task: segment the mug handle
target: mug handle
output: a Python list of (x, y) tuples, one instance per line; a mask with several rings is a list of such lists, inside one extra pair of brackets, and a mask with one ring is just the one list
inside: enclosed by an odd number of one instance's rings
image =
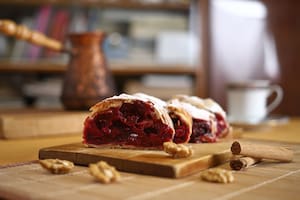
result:
[(276, 96), (274, 100), (267, 106), (267, 113), (269, 113), (273, 110), (279, 105), (283, 98), (283, 92), (282, 88), (278, 85), (272, 85), (270, 88), (270, 95), (274, 93), (276, 94)]

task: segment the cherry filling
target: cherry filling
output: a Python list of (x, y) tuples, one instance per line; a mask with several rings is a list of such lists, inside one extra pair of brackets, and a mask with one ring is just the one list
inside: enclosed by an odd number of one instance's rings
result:
[(218, 138), (220, 138), (225, 137), (228, 133), (227, 128), (228, 130), (228, 126), (223, 116), (217, 113), (215, 113), (215, 114), (217, 121), (217, 130), (216, 134)]
[(142, 101), (136, 101), (132, 103), (124, 103), (119, 107), (110, 108), (105, 111), (100, 113), (93, 117), (89, 117), (85, 120), (84, 127), (84, 133), (83, 135), (84, 143), (97, 145), (106, 144), (129, 145), (144, 147), (152, 147), (161, 146), (164, 142), (172, 140), (173, 134), (173, 130), (154, 115), (154, 109), (151, 105), (143, 103)]
[(187, 123), (183, 122), (185, 121), (180, 120), (180, 117), (175, 115), (174, 113), (169, 113), (170, 116), (173, 122), (174, 127), (175, 131), (175, 135), (173, 141), (173, 142), (178, 143), (183, 143), (188, 142), (189, 138), (189, 129)]
[(216, 142), (216, 137), (212, 132), (211, 128), (208, 122), (203, 120), (197, 119), (193, 119), (193, 123), (192, 134), (189, 142), (194, 143), (211, 143)]

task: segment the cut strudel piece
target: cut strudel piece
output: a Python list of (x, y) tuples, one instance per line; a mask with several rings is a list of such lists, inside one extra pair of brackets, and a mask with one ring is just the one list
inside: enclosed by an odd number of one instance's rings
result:
[(168, 112), (168, 113), (172, 120), (175, 131), (175, 136), (174, 134), (173, 142), (178, 143), (187, 143), (189, 140), (192, 133), (192, 118), (190, 114), (183, 107), (181, 103), (177, 100), (166, 102), (158, 98), (142, 93), (136, 93), (135, 96), (138, 96), (143, 98), (148, 99), (156, 104), (165, 108)]
[(174, 98), (179, 100), (180, 101), (189, 103), (200, 109), (204, 109), (214, 114), (217, 122), (217, 129), (216, 134), (219, 139), (228, 135), (230, 131), (230, 127), (228, 122), (227, 121), (227, 117), (225, 112), (219, 104), (213, 100), (209, 98), (207, 99), (202, 99), (198, 97), (194, 96), (180, 95), (176, 95)]
[(192, 115), (188, 112), (183, 103), (175, 99), (176, 100), (171, 100), (167, 102), (167, 108), (170, 116), (173, 122), (174, 127), (175, 131), (175, 135), (173, 141), (175, 143), (185, 143), (189, 142), (192, 132), (192, 128), (193, 122)]
[(214, 115), (208, 111), (204, 109), (200, 109), (189, 103), (185, 102), (181, 102), (179, 101), (181, 105), (185, 110), (187, 112), (191, 115), (192, 119), (192, 134), (191, 134), (189, 142), (194, 143), (212, 143), (217, 141), (216, 132), (217, 128), (217, 124)]
[(165, 108), (161, 105), (141, 95), (133, 95), (121, 94), (121, 95), (108, 98), (91, 107), (91, 115), (85, 120), (84, 129), (83, 142), (89, 146), (94, 147), (101, 146), (105, 144), (109, 145), (125, 147), (136, 147), (153, 148), (162, 147), (164, 142), (172, 141), (175, 133), (172, 121)]

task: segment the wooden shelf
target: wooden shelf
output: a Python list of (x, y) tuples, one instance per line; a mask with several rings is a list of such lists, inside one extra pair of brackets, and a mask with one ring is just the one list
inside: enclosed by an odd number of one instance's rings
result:
[(169, 10), (188, 11), (189, 9), (189, 3), (188, 1), (184, 2), (172, 2), (150, 3), (145, 3), (137, 1), (131, 0), (120, 0), (116, 1), (108, 0), (96, 0), (92, 1), (80, 0), (75, 1), (73, 0), (25, 0), (27, 1), (13, 0), (8, 1), (6, 0), (0, 0), (0, 4), (12, 5), (16, 4), (20, 6), (20, 5), (29, 6), (36, 6), (44, 4), (49, 4), (63, 6), (84, 6), (88, 7), (109, 8), (134, 9), (153, 10), (153, 9), (158, 10)]
[(185, 65), (169, 65), (149, 64), (139, 64), (133, 63), (135, 64), (125, 63), (121, 64), (121, 63), (117, 64), (112, 63), (110, 68), (111, 68), (113, 74), (116, 75), (122, 75), (126, 76), (133, 75), (154, 74), (161, 74), (186, 75), (195, 75), (195, 67), (193, 67)]
[[(117, 63), (115, 64), (110, 64), (110, 69), (114, 75), (125, 76), (133, 75), (154, 74), (158, 74), (189, 75), (195, 75), (196, 71), (194, 67), (183, 65), (168, 65), (146, 64), (139, 64), (133, 63), (135, 64), (125, 63)], [(65, 72), (67, 67), (66, 64), (50, 62), (46, 62), (40, 61), (41, 62), (15, 61), (16, 62), (8, 61), (0, 61), (0, 74), (8, 73), (13, 74), (13, 73), (18, 74), (33, 74), (37, 73), (44, 74), (61, 74)]]
[(15, 74), (24, 73), (32, 74), (36, 73), (55, 74), (60, 74), (65, 72), (66, 67), (64, 64), (54, 63), (45, 62), (41, 62), (13, 61), (12, 62), (8, 61), (0, 61), (0, 73), (17, 73)]

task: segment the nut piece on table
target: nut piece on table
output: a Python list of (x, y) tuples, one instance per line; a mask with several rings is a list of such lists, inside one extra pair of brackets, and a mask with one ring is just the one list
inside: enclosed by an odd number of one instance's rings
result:
[(234, 177), (231, 171), (225, 169), (217, 168), (213, 168), (205, 171), (201, 174), (201, 178), (206, 181), (212, 182), (223, 183), (230, 183), (234, 181)]
[(66, 160), (54, 159), (45, 159), (43, 160), (39, 160), (40, 165), (47, 170), (54, 174), (63, 174), (67, 173), (72, 169), (74, 168), (74, 163)]
[(119, 173), (115, 168), (116, 167), (111, 166), (104, 161), (101, 161), (95, 164), (90, 164), (89, 166), (89, 170), (90, 174), (96, 178), (98, 180), (103, 183), (108, 183), (118, 181), (120, 178), (121, 177)]
[(163, 147), (164, 151), (169, 154), (172, 155), (173, 158), (185, 158), (191, 156), (193, 153), (193, 151), (190, 146), (186, 146), (182, 144), (178, 144), (171, 142), (164, 142)]

